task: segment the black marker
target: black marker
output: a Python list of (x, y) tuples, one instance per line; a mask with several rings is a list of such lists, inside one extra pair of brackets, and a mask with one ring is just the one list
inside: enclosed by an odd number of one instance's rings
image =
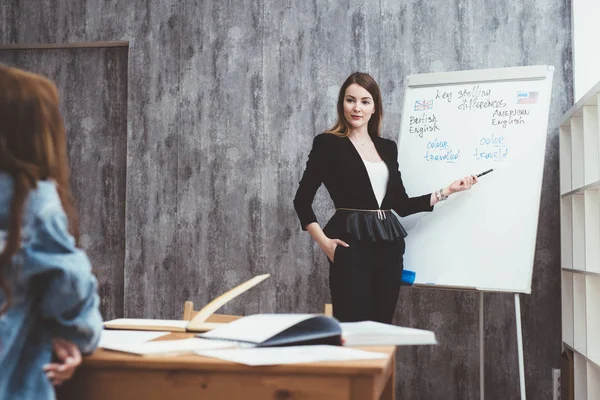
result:
[(475, 176), (478, 178), (487, 174), (493, 171), (493, 169), (489, 169), (489, 170), (483, 172)]

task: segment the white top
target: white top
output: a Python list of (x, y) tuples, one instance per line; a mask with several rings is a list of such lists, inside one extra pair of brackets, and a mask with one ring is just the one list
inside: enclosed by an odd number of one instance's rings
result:
[(369, 178), (371, 182), (372, 188), (378, 203), (380, 208), (386, 193), (389, 177), (389, 171), (385, 162), (371, 162), (363, 159), (363, 161), (367, 170)]

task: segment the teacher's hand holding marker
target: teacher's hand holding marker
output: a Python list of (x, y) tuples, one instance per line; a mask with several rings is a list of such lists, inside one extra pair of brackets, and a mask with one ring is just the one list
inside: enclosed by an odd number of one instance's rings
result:
[(478, 182), (478, 178), (483, 176), (493, 171), (493, 169), (489, 169), (479, 174), (475, 175), (468, 176), (454, 181), (448, 187), (437, 190), (431, 194), (431, 199), (430, 203), (432, 206), (439, 202), (447, 199), (451, 194), (463, 191), (470, 189), (472, 185), (476, 184)]

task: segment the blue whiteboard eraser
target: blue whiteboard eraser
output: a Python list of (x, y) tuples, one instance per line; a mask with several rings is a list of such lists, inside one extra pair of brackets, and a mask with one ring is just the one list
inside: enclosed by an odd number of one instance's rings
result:
[(413, 271), (408, 270), (404, 269), (402, 272), (402, 280), (401, 284), (405, 286), (411, 286), (414, 284), (416, 273)]

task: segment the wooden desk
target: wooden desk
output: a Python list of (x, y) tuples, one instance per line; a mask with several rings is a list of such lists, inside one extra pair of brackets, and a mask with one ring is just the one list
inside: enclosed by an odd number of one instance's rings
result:
[[(388, 355), (387, 359), (377, 360), (301, 364), (261, 367), (252, 367), (225, 361), (193, 355), (173, 357), (143, 357), (98, 349), (93, 355), (86, 357), (73, 378), (57, 391), (58, 400), (97, 400), (142, 399), (146, 400), (215, 399), (235, 400), (272, 399), (276, 400), (293, 399), (359, 400), (374, 399), (391, 400), (395, 398), (395, 346), (363, 347), (363, 349), (381, 352)], [(187, 333), (172, 333), (162, 339), (181, 339), (193, 336)]]

